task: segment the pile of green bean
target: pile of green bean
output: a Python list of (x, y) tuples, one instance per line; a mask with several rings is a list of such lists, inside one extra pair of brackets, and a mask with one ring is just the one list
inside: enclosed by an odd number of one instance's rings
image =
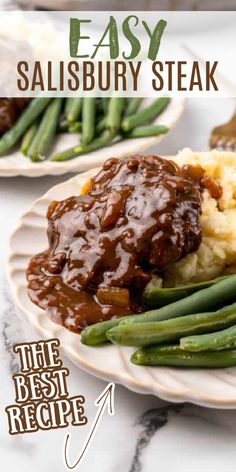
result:
[[(3, 135), (0, 140), (0, 156), (7, 154), (21, 139), (21, 152), (35, 162), (45, 160), (49, 155), (50, 160), (60, 162), (69, 160), (115, 143), (119, 140), (126, 139), (160, 135), (169, 132), (166, 126), (152, 124), (153, 120), (160, 115), (169, 103), (170, 99), (165, 97), (154, 100), (148, 107), (140, 109), (142, 98), (136, 98), (130, 99), (113, 97), (97, 99), (93, 97), (83, 98), (78, 97), (65, 99), (59, 98), (36, 98), (32, 99), (17, 121), (10, 130)], [(58, 132), (79, 133), (78, 144), (71, 148), (50, 156), (50, 149)]]
[[(82, 331), (81, 340), (84, 344), (93, 346), (109, 341), (115, 344), (141, 347), (131, 356), (131, 360), (134, 364), (141, 365), (198, 367), (227, 367), (236, 365), (236, 302), (232, 303), (236, 298), (236, 275), (230, 275), (199, 284), (193, 284), (185, 287), (178, 287), (174, 289), (149, 288), (145, 293), (145, 302), (151, 306), (155, 305), (159, 307), (139, 315), (128, 316), (99, 323), (89, 327)], [(160, 295), (161, 289), (166, 293)], [(163, 307), (163, 299), (167, 303)]]

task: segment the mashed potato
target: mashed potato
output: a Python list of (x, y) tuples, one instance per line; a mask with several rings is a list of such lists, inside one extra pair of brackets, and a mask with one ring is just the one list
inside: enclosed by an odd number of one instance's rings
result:
[(203, 197), (201, 222), (202, 228), (202, 242), (197, 252), (191, 254), (179, 261), (173, 264), (168, 270), (165, 277), (165, 285), (171, 286), (206, 280), (219, 276), (227, 266), (236, 263), (236, 153), (212, 151), (211, 152), (199, 153), (194, 152), (189, 149), (184, 149), (173, 159), (181, 166), (187, 164), (191, 164), (200, 165), (205, 171), (207, 176), (212, 177), (216, 182), (220, 184), (223, 190), (223, 196), (218, 200), (213, 199), (207, 189), (203, 191)]

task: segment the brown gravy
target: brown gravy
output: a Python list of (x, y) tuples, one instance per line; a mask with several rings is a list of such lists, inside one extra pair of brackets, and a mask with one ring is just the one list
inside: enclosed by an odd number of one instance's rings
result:
[(196, 181), (173, 162), (156, 156), (135, 156), (122, 161), (114, 158), (107, 160), (102, 169), (92, 180), (85, 195), (73, 196), (61, 202), (52, 202), (47, 211), (49, 249), (31, 259), (27, 272), (29, 295), (32, 301), (47, 311), (50, 317), (70, 330), (78, 332), (86, 326), (103, 320), (143, 311), (140, 299), (140, 295), (150, 278), (150, 270), (154, 269), (163, 274), (168, 265), (192, 252), (197, 250), (201, 241), (201, 230), (199, 220), (201, 212), (201, 195)]

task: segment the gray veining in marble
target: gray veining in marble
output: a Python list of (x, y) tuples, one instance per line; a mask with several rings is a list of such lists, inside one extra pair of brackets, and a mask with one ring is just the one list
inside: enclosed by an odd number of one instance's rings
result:
[(136, 443), (135, 452), (129, 472), (142, 472), (142, 453), (144, 449), (148, 446), (152, 438), (158, 430), (165, 426), (169, 419), (169, 413), (172, 412), (178, 413), (181, 411), (182, 405), (168, 405), (157, 408), (155, 408), (146, 411), (138, 418), (137, 423), (142, 428), (141, 432), (137, 435)]
[[(12, 347), (13, 343), (20, 342), (21, 340), (21, 324), (19, 318), (16, 316), (14, 304), (9, 288), (7, 281), (4, 278), (2, 285), (3, 294), (5, 301), (5, 309), (3, 315), (1, 319), (1, 331), (3, 343), (3, 348), (5, 351), (8, 358), (9, 364), (9, 371), (11, 375), (19, 372), (19, 364), (13, 352)], [(13, 332), (12, 326), (14, 326), (14, 330)]]

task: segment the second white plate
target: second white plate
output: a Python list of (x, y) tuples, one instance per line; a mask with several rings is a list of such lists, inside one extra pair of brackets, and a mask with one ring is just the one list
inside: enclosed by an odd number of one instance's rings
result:
[[(82, 172), (95, 167), (102, 165), (105, 160), (110, 157), (123, 157), (129, 155), (143, 152), (160, 142), (168, 133), (160, 136), (135, 139), (129, 139), (118, 142), (111, 147), (104, 148), (83, 156), (64, 162), (53, 162), (46, 160), (39, 163), (34, 163), (28, 158), (22, 155), (18, 149), (6, 156), (0, 157), (0, 177), (5, 176), (5, 177), (18, 176), (37, 177), (45, 175), (59, 175), (71, 172), (72, 173)], [(180, 117), (184, 109), (186, 98), (173, 98), (168, 106), (164, 111), (154, 122), (156, 124), (161, 124), (166, 126), (171, 130)], [(66, 133), (59, 136), (52, 152), (58, 152), (74, 146), (78, 143), (78, 135)], [(143, 106), (148, 105), (152, 99), (144, 99)]]

